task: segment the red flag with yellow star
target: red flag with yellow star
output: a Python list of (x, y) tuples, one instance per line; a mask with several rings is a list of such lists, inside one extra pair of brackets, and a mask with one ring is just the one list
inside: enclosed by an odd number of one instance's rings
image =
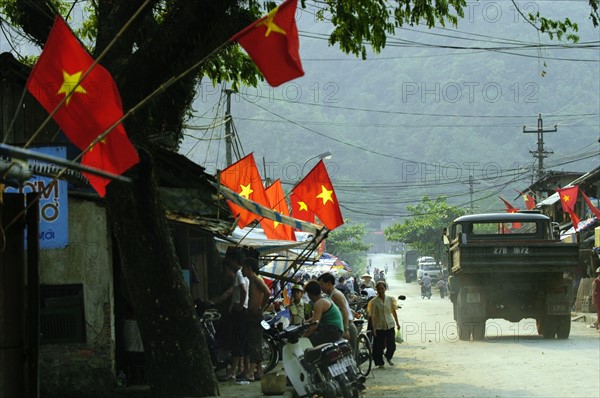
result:
[(521, 195), (524, 201), (527, 210), (531, 210), (535, 208), (536, 204), (536, 202), (532, 195), (525, 193), (515, 189), (515, 191)]
[[(77, 84), (95, 61), (82, 46), (61, 17), (57, 16), (42, 53), (32, 71), (26, 86), (29, 91), (49, 113), (53, 112), (65, 96), (69, 96), (54, 115), (54, 119), (68, 139), (81, 150), (85, 150), (95, 139), (123, 116), (120, 94), (110, 73), (99, 64), (95, 65), (79, 85)], [(81, 163), (116, 174), (121, 174), (140, 161), (138, 154), (129, 140), (123, 126), (119, 124), (91, 149), (84, 154)], [(109, 179), (84, 173), (99, 196), (104, 196)]]
[(305, 202), (304, 202), (296, 195), (292, 192), (290, 195), (290, 199), (292, 216), (296, 219), (313, 223), (315, 222), (315, 215), (313, 211), (309, 209)]
[[(262, 181), (252, 153), (251, 153), (225, 169), (220, 174), (220, 183), (237, 193), (241, 196), (265, 206), (270, 207), (269, 201), (266, 195)], [(242, 229), (258, 217), (254, 214), (228, 201), (231, 211), (235, 218), (239, 216), (238, 225)]]
[[(260, 222), (268, 239), (287, 240), (294, 241), (296, 240), (294, 232), (292, 227), (273, 220), (271, 220), (264, 218)], [(289, 216), (289, 211), (281, 183), (282, 182), (278, 179), (272, 184), (266, 188), (265, 192), (270, 203), (270, 207), (277, 212), (286, 216)]]
[(315, 214), (328, 229), (332, 230), (343, 224), (343, 220), (338, 201), (323, 161), (321, 160), (304, 178), (293, 190), (293, 193), (299, 197)]
[(298, 33), (295, 18), (295, 14), (297, 6), (297, 0), (288, 0), (269, 12), (266, 16), (254, 22), (231, 38), (230, 41), (237, 41), (248, 53), (269, 84), (274, 87), (293, 79), (304, 75), (299, 53), (299, 46)]
[(506, 208), (506, 212), (509, 213), (515, 213), (519, 212), (519, 209), (513, 206), (507, 201), (503, 198), (499, 196), (499, 197), (503, 202)]
[(574, 186), (566, 188), (557, 189), (560, 199), (563, 211), (569, 214), (574, 228), (577, 232), (577, 227), (580, 221), (575, 212), (575, 206), (577, 201), (578, 193), (578, 186)]

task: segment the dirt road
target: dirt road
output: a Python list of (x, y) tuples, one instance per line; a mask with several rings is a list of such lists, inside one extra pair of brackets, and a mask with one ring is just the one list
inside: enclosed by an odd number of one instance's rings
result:
[[(465, 342), (458, 339), (456, 325), (452, 317), (452, 304), (449, 299), (441, 299), (438, 290), (434, 288), (431, 300), (421, 298), (418, 283), (406, 284), (403, 280), (389, 279), (389, 294), (396, 296), (403, 293), (407, 298), (398, 313), (402, 328), (405, 342), (398, 345), (394, 360), (395, 368), (374, 369), (368, 380), (365, 397), (485, 397), (600, 397), (600, 333), (587, 327), (592, 320), (588, 317), (587, 322), (573, 322), (570, 339), (566, 340), (544, 340), (537, 335), (534, 319), (524, 320), (516, 324), (500, 320), (488, 320), (486, 327), (486, 340), (476, 342)], [(369, 256), (374, 267), (382, 268), (387, 264), (391, 267), (394, 260), (399, 264), (399, 258), (387, 255)], [(395, 273), (390, 268), (390, 278)]]

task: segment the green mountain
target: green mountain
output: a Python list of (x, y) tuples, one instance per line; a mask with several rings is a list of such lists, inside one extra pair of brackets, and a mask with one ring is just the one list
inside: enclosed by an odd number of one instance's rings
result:
[[(280, 178), (288, 189), (316, 163), (316, 159), (307, 160), (327, 150), (334, 154), (326, 163), (340, 201), (344, 217), (359, 222), (378, 222), (385, 219), (397, 220), (406, 215), (405, 206), (417, 202), (422, 195), (447, 195), (452, 205), (470, 205), (472, 187), (474, 206), (481, 211), (504, 210), (497, 194), (511, 201), (516, 196), (514, 189), (526, 188), (534, 178), (537, 161), (530, 152), (537, 149), (537, 134), (523, 133), (523, 126), (535, 131), (541, 113), (544, 127), (551, 130), (556, 124), (558, 131), (544, 134), (544, 150), (554, 152), (544, 159), (545, 170), (587, 171), (598, 165), (600, 126), (600, 34), (587, 18), (589, 7), (586, 2), (544, 1), (521, 4), (529, 11), (537, 10), (549, 17), (568, 17), (579, 23), (580, 42), (576, 44), (550, 40), (537, 32), (515, 11), (511, 1), (491, 2), (482, 1), (471, 4), (458, 29), (407, 27), (398, 30), (380, 54), (369, 54), (365, 61), (341, 53), (338, 48), (327, 46), (326, 35), (332, 26), (314, 19), (314, 10), (304, 10), (297, 15), (305, 76), (275, 88), (264, 83), (255, 88), (244, 87), (230, 98), (238, 151), (246, 153), (254, 152), (263, 176), (272, 179)], [(211, 171), (225, 167), (224, 117), (225, 99), (220, 88), (204, 82), (195, 105), (195, 113), (181, 151)], [(514, 206), (524, 207), (518, 199)]]

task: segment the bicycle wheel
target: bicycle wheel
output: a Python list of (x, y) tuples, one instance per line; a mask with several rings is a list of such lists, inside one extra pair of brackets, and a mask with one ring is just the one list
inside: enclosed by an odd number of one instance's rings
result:
[(365, 376), (365, 377), (369, 375), (372, 365), (372, 350), (371, 343), (368, 338), (366, 334), (361, 333), (358, 337), (357, 342), (357, 347), (356, 358), (357, 366), (361, 374)]
[(275, 367), (278, 362), (279, 356), (277, 347), (274, 341), (270, 337), (264, 336), (262, 342), (262, 363), (263, 373), (267, 373)]

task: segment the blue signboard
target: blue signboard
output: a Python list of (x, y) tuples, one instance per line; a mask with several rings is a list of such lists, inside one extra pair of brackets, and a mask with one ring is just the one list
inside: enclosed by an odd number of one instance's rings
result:
[[(50, 249), (63, 248), (68, 245), (68, 199), (67, 182), (63, 180), (54, 180), (51, 178), (34, 176), (26, 182), (18, 189), (6, 187), (6, 193), (21, 193), (25, 194), (33, 192), (41, 193), (39, 204), (40, 217), (39, 234), (39, 245), (40, 249)], [(39, 148), (28, 148), (34, 151), (49, 155), (66, 159), (66, 147), (41, 147)]]

